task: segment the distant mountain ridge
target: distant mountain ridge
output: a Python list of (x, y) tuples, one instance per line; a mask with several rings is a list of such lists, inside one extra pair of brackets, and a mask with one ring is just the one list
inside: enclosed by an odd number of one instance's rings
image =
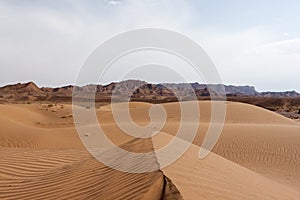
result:
[[(40, 101), (51, 100), (60, 98), (61, 100), (72, 98), (73, 89), (76, 87), (86, 93), (96, 93), (96, 96), (111, 97), (112, 93), (120, 95), (128, 95), (135, 99), (144, 98), (153, 98), (153, 99), (161, 97), (175, 97), (175, 92), (185, 97), (192, 96), (194, 91), (197, 97), (205, 97), (210, 96), (211, 93), (217, 93), (219, 86), (224, 86), (227, 96), (232, 97), (241, 97), (245, 96), (258, 97), (300, 97), (300, 94), (295, 91), (275, 92), (257, 92), (254, 86), (240, 86), (228, 85), (214, 84), (184, 83), (175, 83), (153, 84), (138, 80), (126, 80), (128, 81), (114, 82), (107, 85), (88, 85), (80, 87), (71, 85), (67, 86), (54, 88), (48, 87), (39, 87), (33, 82), (23, 83), (19, 83), (2, 87), (0, 87), (0, 100), (5, 101), (5, 100), (16, 101), (35, 100)], [(187, 88), (193, 88), (192, 92)]]

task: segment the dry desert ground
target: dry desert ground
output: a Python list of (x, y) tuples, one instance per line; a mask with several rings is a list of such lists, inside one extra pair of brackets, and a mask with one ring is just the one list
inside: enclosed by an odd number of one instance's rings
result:
[[(199, 128), (195, 139), (189, 149), (177, 160), (173, 164), (162, 169), (147, 173), (132, 173), (122, 172), (106, 166), (90, 155), (83, 145), (76, 131), (72, 114), (72, 104), (0, 104), (0, 200), (69, 199), (159, 199), (238, 200), (300, 200), (300, 123), (284, 117), (271, 111), (248, 104), (233, 102), (226, 102), (227, 112), (223, 131), (216, 145), (208, 156), (203, 159), (198, 159), (198, 153), (210, 121), (210, 101), (199, 101), (201, 115)], [(179, 128), (180, 120), (180, 108), (179, 103), (166, 103), (161, 105), (167, 110), (167, 120), (162, 130), (152, 139), (138, 139), (124, 133), (114, 122), (110, 105), (102, 106), (96, 109), (98, 120), (110, 140), (120, 147), (132, 152), (150, 152), (166, 145), (174, 136)], [(130, 102), (130, 113), (133, 119), (137, 124), (146, 125), (150, 119), (148, 114), (151, 104), (146, 103)], [(154, 155), (153, 159), (142, 161), (151, 164), (157, 163)], [(191, 102), (182, 102), (187, 105)]]

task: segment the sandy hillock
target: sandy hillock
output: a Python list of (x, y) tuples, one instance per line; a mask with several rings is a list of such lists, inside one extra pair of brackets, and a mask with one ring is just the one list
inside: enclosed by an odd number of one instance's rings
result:
[[(169, 199), (254, 199), (277, 199), (296, 200), (300, 199), (300, 148), (300, 125), (296, 122), (270, 111), (254, 106), (242, 103), (226, 102), (227, 114), (223, 131), (220, 138), (211, 154), (203, 160), (198, 159), (198, 153), (210, 121), (210, 102), (200, 102), (200, 127), (192, 146), (174, 163), (166, 168), (149, 173), (135, 174), (122, 172), (109, 168), (93, 158), (84, 148), (77, 134), (73, 121), (71, 105), (63, 104), (6, 104), (0, 105), (0, 195), (0, 199)], [(109, 139), (121, 148), (134, 152), (151, 152), (164, 146), (171, 140), (176, 133), (180, 124), (180, 108), (178, 103), (162, 104), (168, 113), (166, 124), (161, 131), (153, 140), (147, 139), (137, 139), (124, 133), (115, 123), (112, 117), (111, 106), (100, 106), (96, 111), (100, 124), (106, 132)], [(138, 125), (146, 125), (150, 120), (148, 112), (152, 104), (132, 102), (130, 106), (130, 114)], [(159, 164), (154, 153), (153, 157), (136, 163), (137, 167), (144, 163), (151, 165)], [(125, 162), (126, 158), (121, 158)]]

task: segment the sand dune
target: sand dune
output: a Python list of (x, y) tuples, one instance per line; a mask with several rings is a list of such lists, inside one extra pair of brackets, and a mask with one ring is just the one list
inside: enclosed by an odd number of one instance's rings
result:
[[(299, 190), (300, 180), (300, 124), (292, 120), (275, 113), (262, 108), (243, 103), (227, 102), (227, 113), (224, 128), (219, 141), (213, 150), (213, 152), (232, 161), (274, 180), (291, 186)], [(176, 103), (168, 103), (163, 105), (167, 111), (168, 115), (167, 121), (162, 131), (175, 135), (179, 127), (180, 115), (180, 106)], [(210, 102), (200, 102), (200, 126), (194, 144), (201, 145), (209, 124), (210, 118)], [(140, 125), (144, 125), (150, 122), (148, 111), (152, 104), (138, 103), (130, 104), (132, 118)], [(110, 106), (103, 107), (106, 111), (99, 114), (100, 123), (114, 123), (113, 117), (110, 111)], [(184, 102), (188, 104), (191, 102)]]
[[(107, 167), (95, 159), (86, 151), (81, 143), (74, 126), (70, 105), (44, 105), (38, 104), (0, 105), (0, 199), (161, 199), (180, 199), (182, 194), (183, 199), (300, 199), (300, 124), (267, 110), (246, 104), (227, 102), (227, 113), (225, 127), (217, 144), (210, 155), (203, 160), (199, 160), (197, 156), (210, 120), (210, 102), (199, 102), (201, 115), (199, 131), (192, 146), (182, 157), (169, 167), (151, 173), (137, 174), (124, 173)], [(151, 141), (147, 139), (136, 140), (122, 131), (114, 122), (111, 111), (111, 106), (103, 106), (96, 110), (101, 127), (108, 133), (107, 137), (116, 144), (129, 151), (138, 152), (144, 152), (153, 151), (153, 146)], [(179, 126), (180, 118), (180, 109), (178, 103), (163, 104), (168, 113), (167, 121), (162, 131), (154, 140), (154, 147), (161, 147), (175, 135)], [(145, 103), (130, 103), (130, 113), (135, 122), (140, 125), (146, 125), (150, 119), (148, 113), (151, 104)]]
[[(224, 200), (245, 199), (283, 199), (290, 200), (295, 199), (295, 200), (300, 198), (300, 192), (281, 184), (277, 183), (235, 163), (221, 157), (213, 153), (209, 154), (209, 156), (202, 160), (197, 159), (200, 147), (193, 144), (184, 155), (173, 164), (162, 170), (168, 177), (172, 177), (172, 180), (179, 190), (184, 198), (185, 199), (220, 199)], [(158, 145), (162, 146), (168, 142), (171, 139), (169, 134), (163, 134), (156, 138), (155, 139), (155, 143), (159, 143)]]
[(141, 174), (133, 174), (117, 171), (103, 165), (99, 162), (80, 149), (81, 150), (38, 150), (23, 152), (25, 150), (18, 150), (16, 155), (16, 150), (6, 150), (2, 152), (7, 154), (8, 158), (1, 159), (0, 167), (1, 171), (1, 176), (0, 189), (1, 187), (0, 199), (142, 199), (152, 187), (157, 187), (152, 190), (152, 194), (149, 199), (159, 199), (163, 194), (164, 179), (162, 172), (157, 172)]

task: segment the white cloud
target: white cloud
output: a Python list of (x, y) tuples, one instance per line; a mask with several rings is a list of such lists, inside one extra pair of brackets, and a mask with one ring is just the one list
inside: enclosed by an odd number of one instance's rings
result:
[[(66, 1), (68, 8), (61, 8), (57, 9), (47, 5), (19, 5), (9, 2), (0, 2), (0, 25), (0, 72), (1, 76), (0, 85), (20, 81), (34, 80), (43, 85), (47, 85), (68, 84), (73, 82), (80, 67), (90, 52), (102, 42), (120, 32), (126, 31), (137, 28), (148, 27), (159, 27), (173, 29), (179, 26), (184, 15), (179, 15), (184, 8), (183, 1), (173, 3), (166, 1), (159, 3), (161, 1), (148, 1), (144, 3), (140, 1), (128, 1), (117, 6), (112, 6), (106, 7), (102, 4), (96, 5), (87, 5), (87, 3), (80, 1)], [(110, 4), (116, 4), (116, 2), (110, 1), (106, 2)]]
[(300, 90), (299, 86), (300, 64), (300, 42), (299, 38), (276, 41), (276, 34), (268, 32), (261, 27), (257, 27), (242, 31), (233, 33), (226, 33), (222, 32), (216, 33), (212, 33), (205, 31), (197, 31), (191, 34), (192, 38), (197, 38), (198, 43), (205, 49), (216, 65), (222, 77), (224, 83), (233, 84), (247, 84), (256, 86), (258, 90), (262, 91), (267, 90)]
[(41, 85), (60, 85), (73, 83), (77, 73), (81, 65), (93, 49), (107, 39), (122, 32), (138, 28), (151, 27), (171, 29), (183, 33), (195, 40), (204, 48), (215, 63), (226, 83), (239, 84), (253, 84), (262, 90), (275, 89), (296, 89), (300, 90), (298, 81), (300, 60), (300, 39), (278, 40), (275, 33), (261, 26), (251, 27), (242, 30), (226, 31), (204, 28), (197, 19), (197, 10), (187, 1), (155, 0), (137, 1), (133, 0), (125, 1), (110, 0), (97, 1), (91, 6), (90, 2), (68, 0), (61, 5), (61, 1), (44, 1), (38, 5), (22, 5), (16, 4), (12, 1), (0, 2), (0, 77), (0, 85), (20, 81), (34, 80)]
[(121, 2), (120, 1), (110, 0), (105, 0), (105, 2), (107, 2), (109, 4), (114, 6), (117, 5), (121, 4)]
[(295, 54), (300, 55), (300, 38), (296, 38), (294, 39), (293, 39), (277, 41), (262, 45), (249, 51), (249, 54), (253, 54), (255, 55), (260, 54), (264, 54), (283, 55), (291, 55)]

